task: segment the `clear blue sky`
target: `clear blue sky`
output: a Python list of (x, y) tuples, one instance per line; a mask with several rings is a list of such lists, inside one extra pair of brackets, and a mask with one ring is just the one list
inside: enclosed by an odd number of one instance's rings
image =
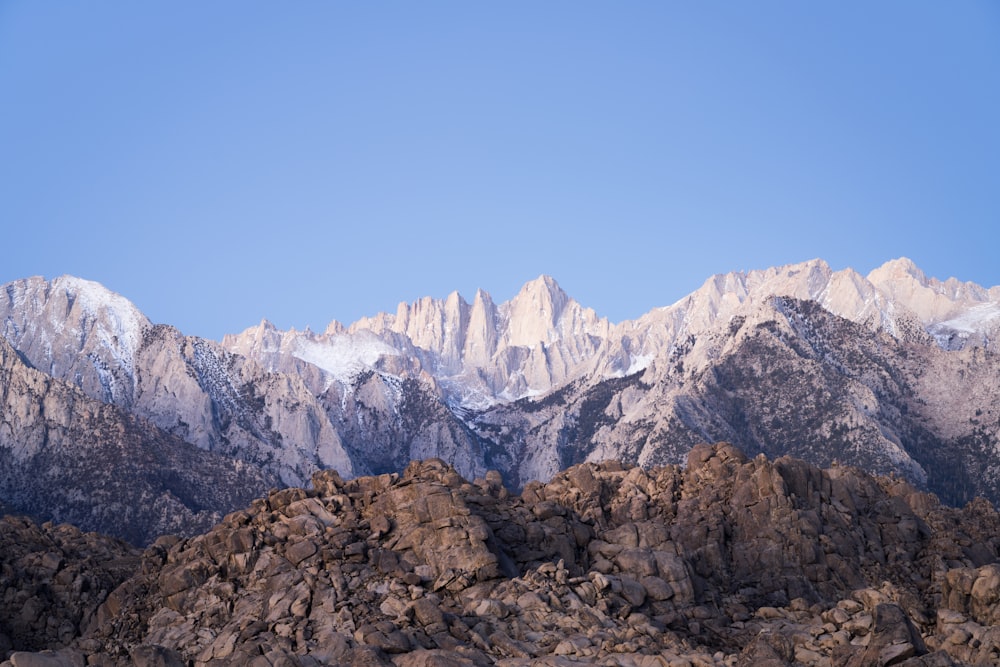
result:
[(152, 320), (215, 339), (269, 318), (279, 326), (322, 329), (332, 318), (347, 322), (426, 295), (442, 298), (455, 289), (470, 299), (479, 286), (505, 301), (526, 281), (550, 273), (575, 298), (616, 322), (671, 303), (716, 273), (820, 258), (865, 272), (894, 257), (909, 256), (930, 275), (1000, 285), (1000, 3), (991, 0), (597, 2), (548, 0), (544, 2), (145, 2), (0, 0), (0, 281), (68, 273), (101, 282), (135, 302)]

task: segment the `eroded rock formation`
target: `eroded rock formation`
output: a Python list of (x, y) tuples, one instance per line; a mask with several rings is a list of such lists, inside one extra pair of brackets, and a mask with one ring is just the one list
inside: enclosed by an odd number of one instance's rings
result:
[[(1000, 515), (982, 500), (955, 510), (896, 478), (874, 478), (848, 466), (821, 470), (793, 458), (749, 458), (729, 444), (695, 446), (685, 467), (667, 466), (649, 470), (612, 463), (575, 465), (546, 484), (529, 483), (520, 495), (510, 495), (496, 472), (470, 483), (438, 459), (412, 463), (404, 473), (344, 480), (333, 470), (315, 474), (312, 489), (278, 490), (229, 516), (206, 534), (188, 539), (165, 536), (147, 548), (133, 574), (63, 634), (33, 644), (20, 634), (10, 650), (64, 649), (62, 653), (12, 653), (10, 665), (47, 664), (233, 665), (574, 665), (988, 665), (1000, 661)], [(54, 580), (71, 563), (50, 557)]]

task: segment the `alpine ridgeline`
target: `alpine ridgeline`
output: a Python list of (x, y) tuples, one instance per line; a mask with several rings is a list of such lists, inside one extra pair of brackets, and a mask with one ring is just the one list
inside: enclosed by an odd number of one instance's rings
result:
[[(979, 495), (1000, 501), (1000, 363), (996, 354), (1000, 323), (1000, 288), (926, 277), (911, 261), (899, 258), (863, 276), (852, 270), (833, 271), (821, 260), (760, 271), (715, 276), (686, 298), (616, 326), (574, 301), (548, 276), (529, 281), (511, 301), (498, 304), (479, 290), (470, 304), (455, 292), (443, 300), (427, 298), (346, 326), (333, 321), (324, 332), (280, 331), (266, 321), (220, 343), (183, 335), (172, 327), (150, 323), (131, 303), (94, 283), (70, 277), (15, 281), (0, 291), (0, 397), (4, 401), (0, 435), (0, 499), (15, 509), (146, 542), (169, 524), (227, 511), (274, 486), (302, 485), (316, 470), (334, 468), (344, 477), (402, 471), (410, 460), (441, 457), (471, 480), (495, 468), (513, 489), (581, 462), (612, 459), (648, 466), (681, 463), (695, 443), (727, 440), (751, 455), (794, 455), (823, 467), (838, 461), (882, 474), (895, 473), (957, 505)], [(127, 507), (140, 497), (184, 512), (162, 512), (126, 534), (119, 519), (68, 510), (69, 498), (83, 508), (98, 493)], [(136, 471), (125, 479), (117, 465)], [(210, 477), (211, 494), (199, 483)]]

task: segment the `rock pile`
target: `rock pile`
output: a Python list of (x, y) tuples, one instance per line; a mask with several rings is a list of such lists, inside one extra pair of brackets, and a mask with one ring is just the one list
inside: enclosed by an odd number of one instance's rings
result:
[(1000, 659), (1000, 515), (985, 502), (950, 509), (899, 480), (873, 478), (845, 466), (822, 470), (793, 459), (749, 459), (728, 444), (694, 447), (685, 468), (669, 466), (648, 471), (613, 463), (576, 465), (546, 484), (530, 483), (519, 496), (510, 495), (495, 472), (470, 483), (437, 459), (413, 463), (402, 473), (344, 481), (333, 471), (317, 473), (312, 488), (275, 491), (196, 538), (163, 537), (146, 550), (138, 567), (90, 616), (80, 619), (78, 638), (68, 628), (59, 641), (13, 648), (66, 647), (62, 654), (13, 653), (9, 664), (178, 666), (183, 665), (366, 665), (423, 667), (599, 664), (610, 666), (906, 665), (912, 667), (997, 664)]
[(83, 533), (72, 526), (47, 523), (40, 526), (23, 517), (8, 515), (0, 518), (0, 656), (14, 650), (36, 650), (63, 648), (69, 645), (92, 620), (98, 608), (113, 590), (134, 573), (140, 561), (140, 552), (120, 541), (93, 533)]

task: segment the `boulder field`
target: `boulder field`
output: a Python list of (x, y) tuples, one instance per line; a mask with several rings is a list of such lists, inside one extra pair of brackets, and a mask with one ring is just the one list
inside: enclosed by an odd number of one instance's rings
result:
[(311, 489), (290, 488), (272, 492), (195, 538), (161, 537), (142, 552), (97, 534), (7, 516), (0, 525), (0, 656), (3, 667), (110, 665), (177, 667), (186, 665), (450, 667), (596, 664), (610, 666), (889, 666), (994, 665), (1000, 661), (1000, 515), (984, 500), (955, 509), (897, 479), (875, 478), (851, 467), (817, 468), (792, 458), (749, 458), (729, 444), (695, 446), (684, 465), (645, 469), (612, 463), (574, 465), (545, 484), (533, 482), (513, 496), (493, 471), (470, 483), (438, 459), (414, 462), (402, 473), (343, 480), (334, 470), (315, 474)]

